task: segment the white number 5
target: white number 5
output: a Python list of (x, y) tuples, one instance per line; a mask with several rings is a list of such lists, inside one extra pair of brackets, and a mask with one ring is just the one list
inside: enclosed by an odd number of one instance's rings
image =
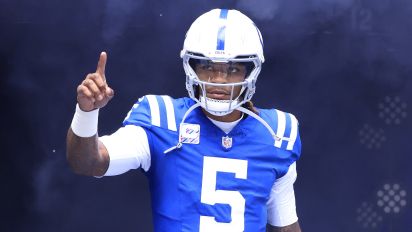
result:
[(247, 166), (248, 164), (246, 160), (241, 160), (225, 158), (211, 157), (204, 156), (204, 158), (201, 197), (201, 202), (205, 204), (213, 205), (217, 203), (226, 204), (230, 205), (231, 209), (231, 222), (227, 223), (217, 222), (214, 217), (208, 216), (200, 216), (200, 225), (199, 232), (219, 232), (221, 231), (239, 232), (244, 230), (244, 223), (245, 201), (244, 197), (238, 191), (216, 190), (216, 176), (217, 172), (222, 172), (235, 173), (235, 177), (239, 179), (247, 179)]

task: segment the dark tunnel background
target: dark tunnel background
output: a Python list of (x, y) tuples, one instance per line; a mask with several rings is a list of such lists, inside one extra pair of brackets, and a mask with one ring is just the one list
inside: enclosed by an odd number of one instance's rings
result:
[(150, 199), (146, 180), (140, 171), (131, 171), (121, 176), (100, 178), (78, 176), (71, 172), (65, 158), (65, 137), (74, 112), (76, 100), (76, 88), (86, 74), (95, 70), (99, 52), (104, 50), (108, 52), (107, 80), (116, 93), (114, 99), (100, 112), (99, 135), (111, 133), (118, 128), (129, 109), (139, 97), (148, 94), (165, 94), (175, 97), (186, 96), (182, 63), (179, 55), (186, 31), (195, 18), (206, 11), (220, 7), (239, 9), (253, 19), (263, 34), (266, 61), (258, 81), (254, 102), (258, 107), (275, 107), (295, 114), (299, 120), (303, 149), (302, 157), (298, 163), (298, 177), (295, 187), (298, 214), (301, 226), (305, 232), (340, 232), (359, 231), (405, 232), (412, 231), (412, 132), (411, 112), (412, 100), (412, 0), (321, 0), (193, 1), (185, 0), (165, 1), (135, 0), (39, 1), (17, 0), (12, 1), (0, 0), (0, 93), (2, 124), (0, 133), (2, 146), (0, 167), (1, 189), (0, 231), (151, 231)]

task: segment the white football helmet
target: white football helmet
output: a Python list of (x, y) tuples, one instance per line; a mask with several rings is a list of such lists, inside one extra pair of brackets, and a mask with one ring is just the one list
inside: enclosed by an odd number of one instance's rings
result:
[[(218, 9), (214, 9), (202, 15), (195, 20), (187, 32), (181, 55), (186, 76), (186, 88), (190, 97), (202, 106), (205, 110), (214, 115), (221, 116), (226, 115), (250, 100), (255, 92), (255, 84), (261, 69), (261, 66), (264, 61), (262, 36), (259, 30), (255, 25), (252, 20), (237, 10)], [(234, 62), (236, 63), (247, 62), (245, 65), (250, 68), (247, 73), (244, 81), (235, 83), (214, 83), (200, 80), (194, 69), (193, 64), (201, 60), (205, 60), (217, 63), (225, 63)], [(206, 86), (227, 87), (231, 88), (231, 95), (230, 100), (222, 100), (207, 98), (205, 92)], [(241, 90), (239, 96), (234, 96), (233, 91), (236, 86), (240, 86)]]

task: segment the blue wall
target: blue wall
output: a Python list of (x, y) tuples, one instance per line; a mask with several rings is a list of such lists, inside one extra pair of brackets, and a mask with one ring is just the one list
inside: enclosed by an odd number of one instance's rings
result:
[(222, 7), (236, 8), (249, 15), (261, 30), (264, 38), (266, 60), (258, 82), (255, 104), (261, 107), (275, 107), (295, 114), (300, 122), (304, 153), (298, 164), (298, 179), (295, 185), (298, 211), (302, 228), (307, 232), (391, 231), (406, 232), (412, 229), (412, 131), (412, 2), (408, 0), (325, 0), (191, 1), (187, 0), (165, 1), (136, 0), (40, 1), (0, 1), (0, 96), (2, 121), (1, 134), (2, 147), (0, 167), (1, 189), (0, 231), (150, 231), (152, 227), (147, 182), (140, 171), (133, 171), (121, 176), (98, 179), (74, 175), (69, 169), (65, 159), (65, 136), (74, 112), (77, 86), (88, 72), (94, 72), (99, 52), (103, 50), (108, 51), (107, 80), (116, 93), (115, 98), (100, 113), (99, 134), (115, 132), (135, 100), (144, 94), (166, 94), (176, 97), (185, 96), (184, 74), (179, 54), (186, 30), (197, 16), (211, 8)]

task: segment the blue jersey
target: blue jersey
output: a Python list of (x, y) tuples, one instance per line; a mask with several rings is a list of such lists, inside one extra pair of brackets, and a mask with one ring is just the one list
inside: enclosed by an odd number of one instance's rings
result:
[[(151, 195), (154, 227), (155, 231), (175, 232), (211, 231), (215, 232), (220, 231), (266, 231), (267, 217), (267, 211), (266, 204), (269, 198), (271, 188), (276, 179), (286, 174), (290, 165), (298, 159), (300, 155), (301, 144), (297, 127), (297, 122), (293, 115), (273, 109), (258, 109), (258, 115), (268, 123), (278, 136), (289, 139), (275, 141), (265, 126), (257, 120), (249, 116), (243, 119), (227, 134), (209, 120), (199, 106), (189, 114), (182, 125), (182, 117), (195, 102), (189, 98), (173, 99), (167, 96), (160, 96), (148, 95), (138, 101), (124, 120), (124, 125), (135, 125), (143, 127), (146, 131), (150, 147), (151, 165), (147, 174), (149, 181)], [(180, 142), (184, 145), (165, 154), (164, 152)]]

